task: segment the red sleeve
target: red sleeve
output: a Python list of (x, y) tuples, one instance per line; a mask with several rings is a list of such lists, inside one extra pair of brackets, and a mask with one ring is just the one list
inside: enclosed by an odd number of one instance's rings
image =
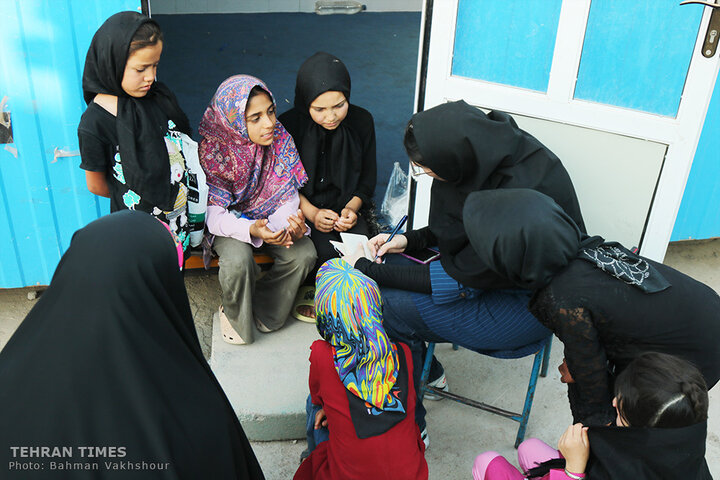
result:
[(323, 404), (321, 393), (322, 367), (323, 364), (326, 360), (328, 355), (331, 355), (331, 347), (325, 340), (316, 340), (311, 346), (310, 362), (309, 385), (311, 400), (313, 404), (322, 406)]

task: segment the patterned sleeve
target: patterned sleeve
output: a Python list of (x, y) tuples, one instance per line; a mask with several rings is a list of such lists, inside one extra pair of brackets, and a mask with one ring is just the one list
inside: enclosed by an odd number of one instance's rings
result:
[(606, 354), (594, 322), (592, 311), (578, 305), (566, 305), (555, 298), (550, 288), (548, 288), (539, 292), (532, 305), (531, 312), (563, 342), (565, 358), (569, 371), (576, 383), (568, 384), (568, 394), (574, 422), (581, 422), (586, 425), (606, 425), (614, 420), (615, 414), (612, 404), (612, 395)]

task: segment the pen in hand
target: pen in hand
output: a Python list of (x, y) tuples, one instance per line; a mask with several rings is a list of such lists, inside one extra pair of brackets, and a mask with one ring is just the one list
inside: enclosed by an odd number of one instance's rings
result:
[[(393, 230), (388, 238), (385, 243), (389, 243), (403, 226), (405, 223), (408, 217), (407, 215), (404, 215), (400, 220)], [(379, 256), (377, 252), (376, 253), (373, 262), (375, 262)], [(378, 251), (379, 253), (379, 249), (378, 247)]]

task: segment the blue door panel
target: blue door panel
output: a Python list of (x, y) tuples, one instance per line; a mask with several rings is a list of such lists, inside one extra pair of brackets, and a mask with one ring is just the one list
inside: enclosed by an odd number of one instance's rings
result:
[(676, 117), (702, 15), (702, 6), (680, 6), (678, 0), (592, 0), (575, 92), (575, 98), (673, 117)]
[(452, 75), (465, 77), (545, 92), (548, 85), (562, 0), (459, 0), (452, 69)]

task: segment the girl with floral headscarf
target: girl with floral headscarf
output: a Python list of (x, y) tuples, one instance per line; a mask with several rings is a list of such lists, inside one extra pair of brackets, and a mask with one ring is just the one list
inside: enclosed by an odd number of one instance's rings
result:
[(374, 281), (340, 259), (332, 259), (322, 265), (317, 273), (315, 302), (318, 331), (324, 340), (316, 340), (311, 347), (309, 385), (308, 420), (309, 440), (314, 430), (327, 426), (330, 432), (327, 441), (320, 442), (296, 472), (295, 479), (319, 479), (332, 478), (355, 479), (421, 479), (429, 477), (424, 455), (424, 446), (414, 419), (416, 398), (412, 380), (412, 362), (407, 345), (391, 343), (382, 326), (382, 312), (379, 288)]
[[(236, 75), (225, 80), (218, 88), (200, 123), (199, 132), (203, 138), (199, 150), (201, 164), (206, 174), (209, 192), (207, 218), (208, 242), (219, 256), (219, 276), (223, 303), (219, 311), (224, 341), (235, 344), (253, 343), (254, 327), (265, 333), (281, 328), (288, 316), (298, 287), (315, 263), (316, 255), (312, 242), (306, 237), (308, 231), (303, 214), (299, 209), (298, 190), (308, 179), (290, 135), (276, 119), (274, 99), (266, 85), (259, 79), (246, 75)], [(274, 265), (262, 278), (257, 279), (260, 272), (252, 254), (260, 250), (274, 258)]]

